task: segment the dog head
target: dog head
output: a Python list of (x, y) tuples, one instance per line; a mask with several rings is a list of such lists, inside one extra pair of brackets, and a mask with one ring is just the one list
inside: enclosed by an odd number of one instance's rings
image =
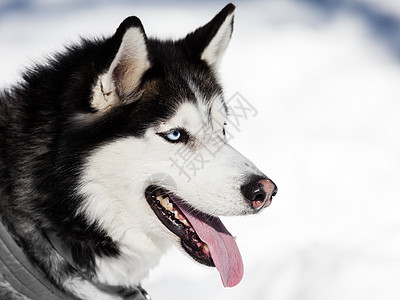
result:
[(217, 267), (226, 286), (233, 286), (239, 282), (243, 273), (243, 266), (234, 240), (218, 218), (222, 215), (242, 215), (255, 213), (268, 206), (277, 190), (275, 184), (246, 158), (228, 144), (225, 125), (228, 117), (228, 113), (218, 75), (218, 67), (232, 35), (235, 6), (229, 4), (207, 24), (177, 41), (161, 41), (147, 38), (140, 20), (135, 17), (128, 18), (119, 26), (109, 45), (117, 45), (113, 57), (94, 83), (90, 102), (93, 112), (90, 116), (75, 116), (73, 123), (80, 128), (88, 127), (88, 133), (100, 132), (108, 137), (89, 151), (80, 177), (79, 193), (85, 199), (80, 212), (97, 224), (113, 239), (138, 256), (144, 253), (161, 254), (163, 248), (169, 241), (176, 242), (193, 258), (201, 263)]

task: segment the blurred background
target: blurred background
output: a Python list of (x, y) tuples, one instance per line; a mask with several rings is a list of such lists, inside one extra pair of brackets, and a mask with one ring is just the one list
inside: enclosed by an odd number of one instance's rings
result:
[[(236, 288), (224, 289), (217, 271), (198, 265), (175, 249), (170, 250), (142, 284), (155, 300), (182, 299), (277, 300), (400, 299), (400, 9), (400, 2), (395, 0), (253, 0), (234, 2), (237, 6), (233, 38), (222, 64), (221, 73), (227, 99), (238, 91), (257, 111), (257, 115), (242, 122), (232, 141), (236, 147), (277, 183), (279, 191), (271, 206), (258, 216), (223, 219), (228, 229), (235, 235), (245, 263), (245, 278)], [(123, 19), (130, 15), (139, 15), (149, 36), (178, 38), (210, 20), (227, 2), (223, 1), (210, 1), (46, 0), (0, 0), (0, 87), (4, 88), (18, 81), (23, 69), (83, 37), (94, 37), (112, 34)]]

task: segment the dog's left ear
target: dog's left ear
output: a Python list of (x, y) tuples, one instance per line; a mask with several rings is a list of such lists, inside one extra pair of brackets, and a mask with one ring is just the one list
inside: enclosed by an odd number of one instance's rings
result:
[(185, 38), (193, 52), (215, 70), (217, 69), (220, 63), (231, 38), (233, 27), (235, 6), (231, 3), (223, 8), (210, 22), (194, 31)]
[(126, 104), (133, 101), (140, 96), (138, 90), (144, 74), (151, 66), (148, 56), (147, 39), (144, 29), (140, 20), (136, 17), (129, 17), (121, 23), (112, 39), (118, 49), (107, 71), (103, 74), (99, 76), (97, 83), (93, 90), (93, 98), (91, 103), (92, 107), (100, 111), (104, 111), (117, 105)]

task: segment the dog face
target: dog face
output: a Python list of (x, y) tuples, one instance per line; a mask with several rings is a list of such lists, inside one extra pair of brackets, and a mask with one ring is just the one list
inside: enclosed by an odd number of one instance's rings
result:
[[(85, 161), (79, 184), (79, 193), (85, 200), (79, 212), (100, 226), (113, 240), (118, 242), (126, 256), (136, 256), (148, 266), (153, 264), (154, 258), (160, 256), (171, 242), (179, 244), (183, 250), (200, 263), (217, 267), (226, 286), (237, 285), (243, 273), (243, 266), (235, 242), (217, 216), (224, 215), (241, 215), (254, 213), (269, 205), (276, 192), (276, 186), (247, 159), (227, 143), (224, 128), (227, 116), (222, 90), (217, 78), (217, 69), (232, 34), (234, 5), (228, 5), (210, 22), (181, 40), (174, 42), (164, 42), (148, 39), (139, 20), (135, 18), (127, 18), (117, 30), (114, 39), (119, 40), (120, 45), (110, 65), (98, 78), (93, 88), (91, 106), (97, 112), (89, 118), (76, 117), (74, 122), (82, 127), (85, 123), (114, 118), (114, 124), (123, 127), (117, 136), (100, 144), (91, 151)], [(189, 179), (177, 163), (183, 159), (183, 155), (198, 160), (201, 166)], [(99, 269), (109, 269), (111, 265), (100, 258), (97, 263)], [(104, 282), (113, 283), (113, 279), (104, 277)]]
[[(148, 184), (159, 185), (165, 187), (188, 203), (195, 209), (214, 216), (225, 215), (240, 215), (254, 213), (255, 211), (248, 199), (246, 199), (241, 191), (241, 187), (246, 185), (250, 181), (265, 177), (251, 162), (228, 144), (226, 140), (225, 131), (226, 116), (221, 97), (216, 97), (206, 104), (200, 99), (196, 103), (188, 102), (181, 104), (175, 114), (168, 120), (162, 123), (154, 130), (149, 131), (148, 134), (158, 135), (162, 139), (155, 139), (156, 147), (165, 151), (161, 155), (160, 166), (164, 161), (164, 167), (158, 171), (168, 175), (169, 181), (157, 183), (154, 176)], [(184, 168), (185, 159), (188, 162)]]

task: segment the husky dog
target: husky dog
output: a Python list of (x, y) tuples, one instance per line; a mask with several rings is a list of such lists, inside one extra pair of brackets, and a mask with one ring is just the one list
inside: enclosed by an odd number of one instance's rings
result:
[[(168, 247), (174, 244), (200, 264), (218, 268), (224, 286), (231, 287), (239, 283), (243, 274), (242, 260), (234, 239), (217, 216), (253, 214), (268, 206), (277, 191), (276, 185), (243, 156), (226, 143), (224, 124), (228, 114), (218, 76), (218, 67), (232, 34), (234, 5), (229, 4), (209, 22), (178, 41), (148, 39), (139, 18), (133, 17), (125, 18), (112, 37), (98, 40), (85, 40), (50, 59), (47, 64), (35, 67), (24, 74), (22, 84), (0, 93), (0, 210), (1, 214), (0, 241), (0, 299), (150, 299), (139, 285), (141, 281), (156, 264)], [(185, 151), (186, 155), (208, 156), (207, 161), (191, 180), (186, 180), (180, 169), (172, 167), (177, 151)]]

